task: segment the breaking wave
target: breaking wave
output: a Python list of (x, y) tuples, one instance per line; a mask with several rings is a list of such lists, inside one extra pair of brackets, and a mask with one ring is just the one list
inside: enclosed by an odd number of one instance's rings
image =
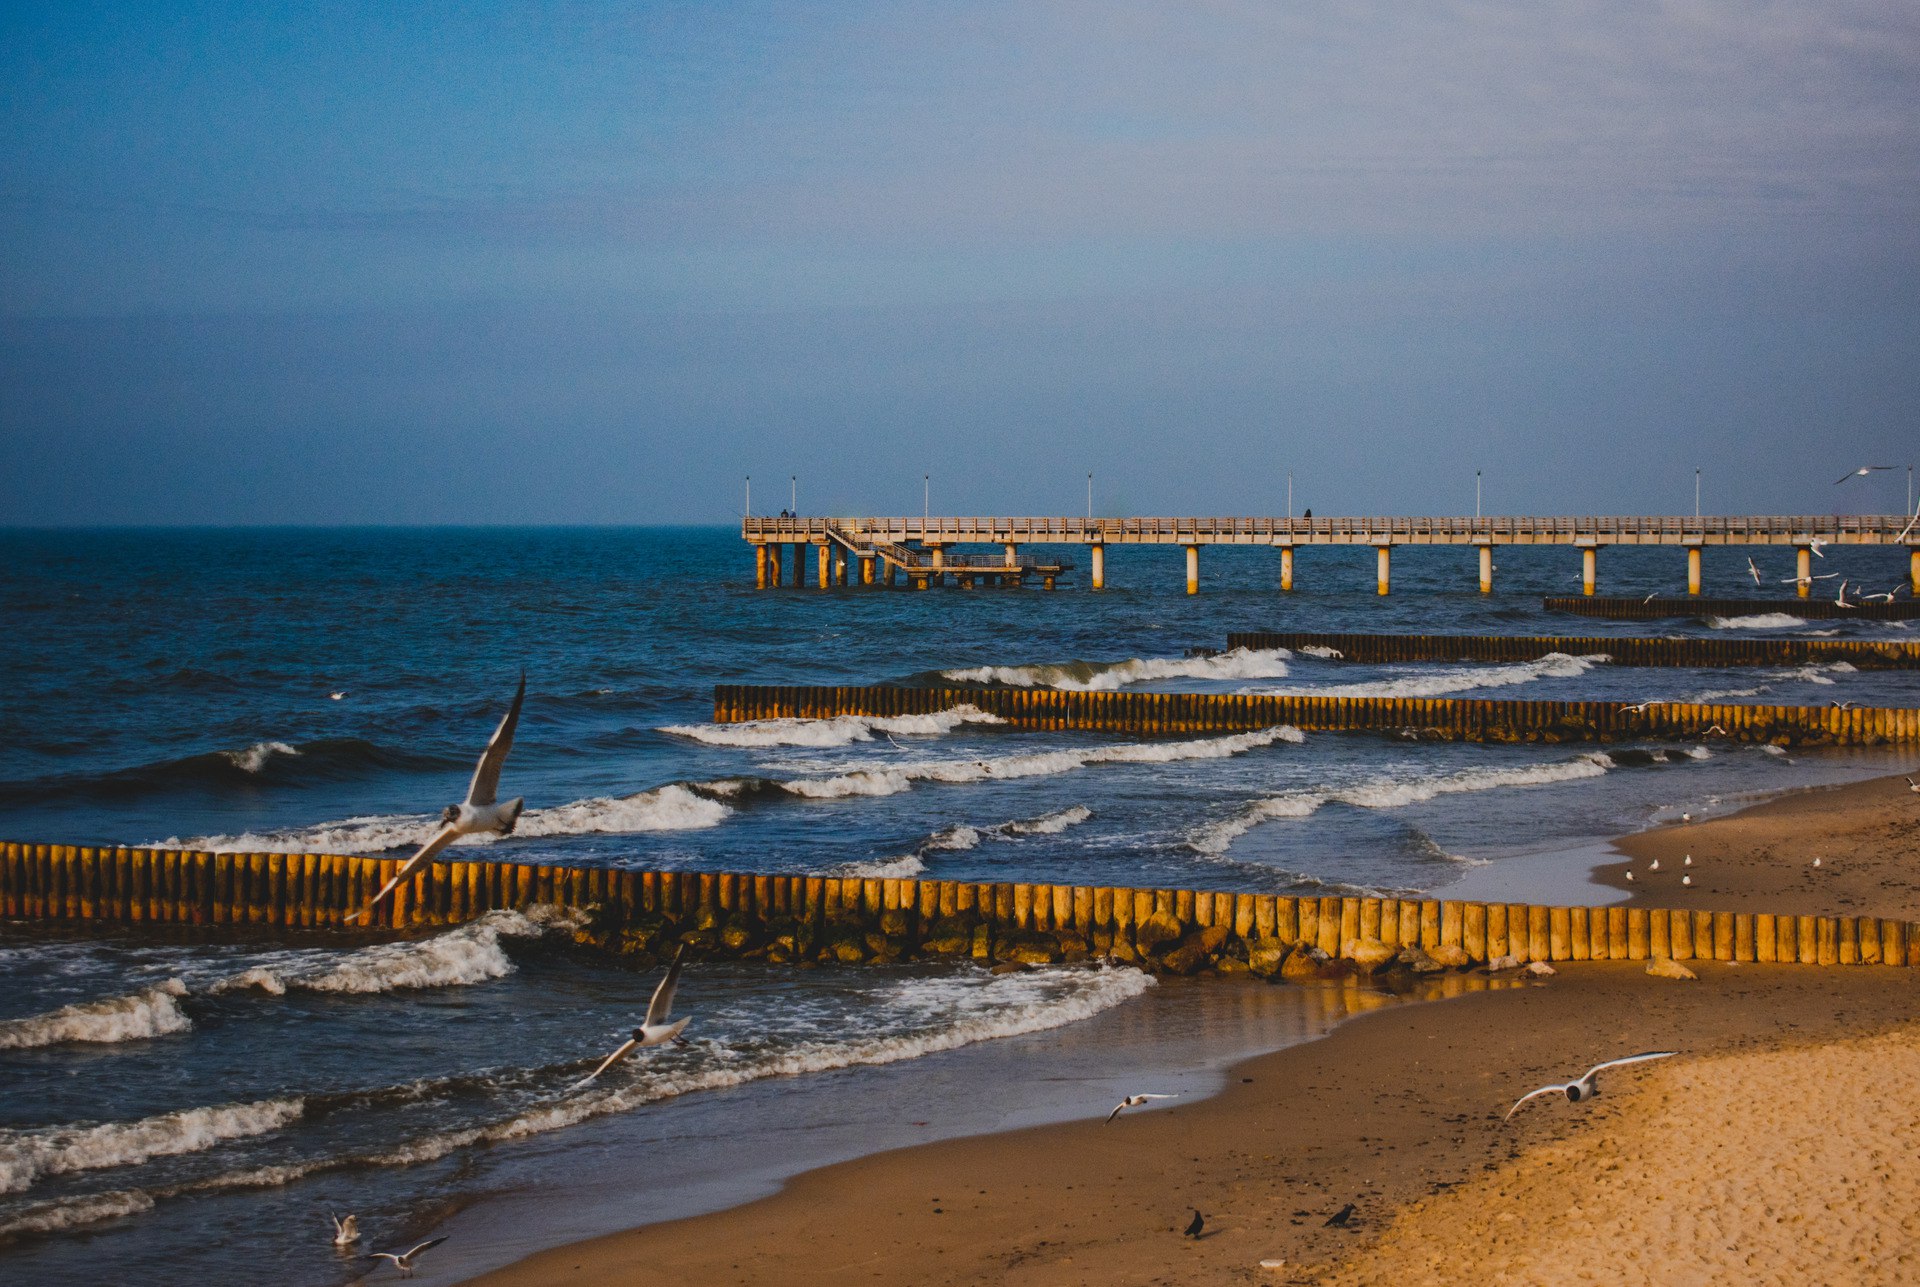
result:
[(829, 749), (874, 740), (875, 734), (925, 737), (945, 735), (966, 724), (1004, 724), (1001, 718), (966, 705), (930, 714), (890, 717), (842, 716), (823, 719), (786, 718), (727, 724), (678, 725), (662, 727), (659, 731), (715, 746), (746, 747), (792, 746)]
[[(598, 797), (523, 813), (516, 829), (517, 836), (557, 836), (602, 833), (618, 834), (703, 829), (717, 825), (733, 812), (726, 804), (679, 784), (670, 784), (625, 797)], [(370, 815), (283, 831), (168, 839), (152, 843), (152, 847), (193, 849), (208, 852), (305, 852), (367, 855), (421, 844), (437, 825), (434, 817), (419, 815)], [(455, 841), (453, 847), (473, 847), (495, 843), (503, 837), (481, 832)]]
[(24, 1191), (41, 1177), (144, 1163), (152, 1158), (202, 1151), (227, 1140), (259, 1135), (275, 1130), (302, 1116), (303, 1102), (297, 1098), (187, 1109), (129, 1122), (0, 1131), (0, 1193)]
[(888, 796), (909, 790), (918, 782), (963, 783), (1063, 774), (1096, 764), (1167, 763), (1184, 760), (1226, 758), (1278, 742), (1302, 743), (1305, 735), (1289, 725), (1254, 732), (1180, 742), (1142, 742), (1081, 749), (1066, 749), (973, 761), (936, 761), (882, 769), (860, 770), (828, 777), (783, 780), (772, 784), (784, 791), (803, 798), (828, 799), (862, 796)]
[(1709, 616), (1706, 623), (1713, 629), (1779, 629), (1799, 627), (1808, 624), (1804, 619), (1784, 613), (1763, 613), (1753, 615), (1729, 617)]
[(1220, 681), (1285, 677), (1289, 672), (1286, 662), (1291, 655), (1286, 649), (1255, 650), (1235, 649), (1211, 655), (1185, 658), (1140, 658), (1111, 663), (1081, 662), (963, 668), (939, 672), (941, 677), (954, 682), (1052, 688), (1075, 691), (1115, 690), (1130, 685), (1179, 678)]
[(137, 993), (68, 1005), (52, 1012), (0, 1022), (0, 1049), (24, 1049), (64, 1043), (117, 1043), (151, 1038), (190, 1029), (192, 1024), (177, 1001), (188, 993), (184, 982), (173, 977)]
[(137, 1191), (115, 1191), (57, 1200), (31, 1205), (0, 1223), (0, 1239), (27, 1234), (50, 1233), (97, 1223), (151, 1210), (155, 1204), (153, 1196)]
[(277, 740), (263, 740), (243, 748), (213, 751), (182, 758), (105, 772), (0, 783), (0, 800), (44, 800), (51, 798), (123, 800), (187, 789), (215, 790), (243, 788), (251, 792), (264, 785), (298, 787), (322, 783), (352, 781), (384, 773), (447, 767), (452, 761), (387, 749), (360, 738), (326, 739), (297, 745)]
[(1312, 687), (1291, 687), (1259, 690), (1264, 695), (1287, 696), (1317, 696), (1431, 697), (1462, 691), (1505, 687), (1552, 678), (1571, 678), (1585, 674), (1595, 666), (1612, 660), (1605, 653), (1577, 656), (1552, 653), (1527, 663), (1425, 669), (1419, 674), (1398, 678), (1386, 678)]
[(1330, 802), (1371, 809), (1392, 809), (1428, 801), (1443, 795), (1557, 783), (1600, 777), (1616, 766), (1613, 758), (1604, 753), (1594, 752), (1551, 764), (1468, 770), (1434, 778), (1407, 780), (1381, 780), (1333, 790), (1294, 792), (1254, 801), (1229, 817), (1206, 825), (1185, 841), (1189, 849), (1208, 858), (1224, 855), (1235, 840), (1265, 821), (1308, 817)]
[(957, 824), (934, 833), (908, 854), (877, 861), (847, 863), (835, 868), (833, 874), (869, 878), (908, 878), (925, 873), (927, 855), (941, 852), (962, 852), (977, 848), (984, 841), (1010, 841), (1028, 836), (1057, 834), (1092, 818), (1092, 810), (1076, 805), (1032, 819), (1020, 819), (985, 827)]
[(254, 988), (278, 996), (291, 989), (320, 992), (365, 994), (477, 984), (505, 976), (516, 968), (501, 944), (501, 938), (532, 938), (575, 923), (571, 910), (535, 905), (524, 910), (497, 909), (453, 930), (426, 939), (376, 945), (337, 955), (330, 954), (312, 966), (276, 969), (258, 966), (214, 983), (208, 991), (218, 993)]

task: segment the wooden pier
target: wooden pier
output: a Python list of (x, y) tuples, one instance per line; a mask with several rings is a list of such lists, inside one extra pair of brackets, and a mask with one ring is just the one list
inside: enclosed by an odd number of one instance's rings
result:
[[(1068, 565), (1022, 564), (1021, 545), (1085, 545), (1091, 561), (1090, 589), (1105, 588), (1105, 554), (1109, 546), (1170, 545), (1185, 547), (1187, 593), (1198, 593), (1200, 550), (1210, 545), (1268, 546), (1279, 553), (1279, 586), (1284, 592), (1294, 589), (1295, 551), (1306, 546), (1368, 545), (1377, 551), (1376, 593), (1390, 593), (1392, 549), (1410, 545), (1455, 545), (1477, 547), (1480, 591), (1492, 593), (1494, 547), (1510, 545), (1566, 545), (1581, 550), (1583, 593), (1595, 594), (1599, 551), (1610, 546), (1668, 545), (1686, 550), (1688, 595), (1701, 594), (1701, 549), (1710, 546), (1786, 546), (1796, 550), (1800, 597), (1812, 597), (1811, 560), (1822, 546), (1896, 546), (1908, 550), (1910, 589), (1920, 594), (1920, 526), (1907, 515), (1857, 516), (1769, 516), (1334, 517), (1320, 518), (1228, 517), (1090, 518), (1066, 517), (746, 517), (741, 537), (755, 548), (757, 587), (767, 589), (782, 585), (782, 548), (791, 546), (792, 586), (807, 585), (808, 550), (813, 552), (817, 588), (849, 584), (849, 560), (859, 563), (859, 585), (894, 584), (899, 573), (917, 590), (944, 584), (949, 577), (965, 587), (986, 579), (1016, 583), (1035, 577), (1050, 587)], [(958, 556), (952, 548), (964, 545), (1000, 546), (1000, 557)]]

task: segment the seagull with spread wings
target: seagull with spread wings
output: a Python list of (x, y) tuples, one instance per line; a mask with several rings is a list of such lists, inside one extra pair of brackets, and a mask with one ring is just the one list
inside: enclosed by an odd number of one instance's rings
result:
[(1105, 1124), (1110, 1124), (1123, 1110), (1142, 1106), (1150, 1101), (1178, 1097), (1173, 1094), (1164, 1094), (1145, 1093), (1126, 1096), (1121, 1102), (1114, 1107), (1105, 1120)]
[(1564, 1094), (1569, 1102), (1576, 1104), (1595, 1097), (1599, 1094), (1597, 1075), (1603, 1071), (1617, 1067), (1670, 1057), (1678, 1052), (1657, 1051), (1637, 1054), (1601, 1063), (1591, 1068), (1580, 1077), (1570, 1083), (1546, 1085), (1526, 1094), (1511, 1107), (1503, 1120), (1509, 1120), (1521, 1105), (1536, 1097), (1558, 1093)]
[(369, 1259), (386, 1259), (392, 1261), (403, 1277), (412, 1277), (416, 1258), (425, 1251), (446, 1241), (447, 1237), (443, 1236), (420, 1243), (405, 1253), (382, 1252), (370, 1253), (362, 1258)]
[(665, 1044), (670, 1041), (682, 1045), (687, 1044), (680, 1035), (690, 1022), (690, 1017), (670, 1021), (669, 1016), (682, 971), (685, 948), (684, 943), (677, 951), (667, 973), (655, 990), (642, 1025), (634, 1029), (630, 1038), (604, 1060), (593, 1072), (569, 1089), (577, 1089), (591, 1083), (614, 1064), (628, 1056), (632, 1051)]
[(526, 690), (526, 680), (523, 672), (514, 700), (480, 757), (464, 802), (443, 809), (440, 826), (356, 917), (368, 920), (374, 909), (422, 865), (462, 836), (485, 832), (511, 834), (523, 810), (523, 798), (495, 802), (503, 763), (511, 749)]
[(1869, 475), (1873, 472), (1891, 470), (1895, 466), (1879, 465), (1868, 465), (1850, 471), (1835, 481), (1834, 485), (1839, 485), (1855, 477), (1864, 477)]

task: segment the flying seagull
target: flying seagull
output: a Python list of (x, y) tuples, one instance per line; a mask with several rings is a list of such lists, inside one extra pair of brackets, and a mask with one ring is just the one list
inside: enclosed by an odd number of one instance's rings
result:
[(1841, 711), (1847, 711), (1856, 708), (1858, 703), (1850, 699), (1848, 700), (1830, 700), (1829, 705), (1832, 708)]
[(1650, 700), (1632, 705), (1624, 706), (1620, 709), (1622, 713), (1642, 713), (1648, 710), (1656, 702)]
[(330, 1216), (335, 1228), (333, 1245), (337, 1247), (347, 1247), (355, 1244), (360, 1240), (356, 1215), (350, 1214), (345, 1217)]
[(1198, 1239), (1204, 1226), (1205, 1218), (1198, 1209), (1194, 1207), (1192, 1219), (1183, 1231), (1185, 1237)]
[(1138, 1094), (1125, 1097), (1120, 1103), (1116, 1105), (1105, 1120), (1105, 1124), (1110, 1124), (1123, 1110), (1141, 1106), (1152, 1100), (1167, 1099), (1178, 1097), (1174, 1094)]
[(447, 1240), (444, 1235), (421, 1243), (404, 1253), (393, 1253), (389, 1252), (371, 1253), (362, 1258), (373, 1259), (387, 1259), (392, 1261), (403, 1277), (412, 1277), (415, 1259), (423, 1252)]
[(441, 812), (441, 826), (377, 893), (366, 909), (354, 915), (364, 920), (399, 885), (427, 861), (463, 835), (487, 832), (511, 835), (523, 810), (522, 798), (496, 803), (499, 778), (506, 757), (511, 748), (525, 693), (526, 681), (523, 673), (513, 702), (480, 757), (463, 804), (449, 805)]
[(671, 1022), (668, 1018), (681, 975), (685, 948), (684, 943), (677, 951), (668, 971), (654, 992), (642, 1026), (634, 1029), (630, 1038), (604, 1060), (594, 1071), (571, 1089), (577, 1089), (590, 1083), (614, 1064), (627, 1056), (634, 1050), (661, 1045), (671, 1041), (677, 1044), (686, 1044), (679, 1034), (690, 1022), (690, 1017)]
[(343, 690), (329, 692), (329, 696), (331, 700), (338, 701), (344, 700), (348, 693)]
[(1908, 776), (1905, 780), (1911, 793), (1920, 794), (1920, 783), (1916, 783), (1912, 777)]
[(1835, 481), (1834, 485), (1839, 485), (1852, 478), (1869, 476), (1871, 472), (1890, 470), (1894, 468), (1893, 466), (1879, 465), (1867, 465), (1851, 471)]
[(1806, 577), (1796, 577), (1784, 579), (1779, 583), (1786, 584), (1807, 585), (1814, 581), (1825, 579), (1835, 579), (1841, 575), (1836, 573), (1834, 574), (1826, 574), (1810, 575)]
[(1827, 542), (1816, 536), (1810, 535), (1808, 539), (1808, 548), (1817, 557), (1824, 558), (1823, 548)]
[(1754, 583), (1758, 586), (1762, 583), (1761, 573), (1750, 556), (1747, 562), (1749, 571)]
[(1563, 1093), (1570, 1103), (1578, 1103), (1598, 1096), (1597, 1074), (1611, 1068), (1669, 1057), (1678, 1052), (1666, 1051), (1662, 1052), (1647, 1052), (1601, 1063), (1591, 1068), (1579, 1078), (1569, 1083), (1547, 1085), (1526, 1094), (1511, 1107), (1504, 1120), (1509, 1120), (1521, 1105), (1535, 1097), (1557, 1093)]

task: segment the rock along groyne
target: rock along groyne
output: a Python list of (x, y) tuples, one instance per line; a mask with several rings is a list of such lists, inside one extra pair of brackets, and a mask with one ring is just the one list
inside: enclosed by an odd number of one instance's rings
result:
[(787, 687), (724, 685), (715, 688), (714, 721), (724, 723), (780, 718), (883, 717), (933, 714), (967, 705), (1018, 727), (1048, 730), (1101, 730), (1143, 735), (1244, 732), (1284, 725), (1310, 731), (1364, 730), (1402, 732), (1433, 739), (1494, 742), (1603, 742), (1626, 739), (1715, 739), (1782, 745), (1878, 745), (1920, 743), (1920, 709), (1666, 703), (1637, 706), (1615, 702), (1503, 701), (1424, 698), (1276, 696), (1233, 694), (1090, 692), (1035, 688), (866, 686), (860, 687)]
[(1902, 620), (1920, 618), (1920, 601), (1843, 605), (1818, 598), (1770, 599), (1720, 599), (1699, 597), (1638, 599), (1579, 595), (1575, 596), (1549, 596), (1542, 601), (1546, 610), (1596, 617), (1627, 620), (1648, 620), (1673, 617), (1713, 617), (1730, 618), (1779, 614), (1805, 619)]
[[(1301, 978), (1396, 969), (1429, 972), (1512, 957), (1517, 962), (1670, 959), (1920, 967), (1920, 924), (1872, 917), (1820, 917), (1629, 907), (1550, 906), (1362, 896), (1297, 897), (1212, 891), (737, 873), (652, 872), (479, 861), (429, 863), (376, 913), (374, 929), (389, 931), (460, 923), (494, 910), (544, 904), (577, 907), (586, 913), (577, 941), (654, 960), (682, 942), (705, 956), (849, 964), (935, 958), (1026, 964), (1108, 959), (1164, 973), (1241, 972)], [(363, 907), (399, 860), (308, 854), (234, 854), (8, 843), (0, 847), (0, 915), (15, 919), (106, 926), (227, 926), (265, 936), (292, 931), (371, 933), (345, 917)]]
[(1860, 669), (1920, 669), (1920, 641), (1745, 638), (1662, 638), (1583, 636), (1393, 635), (1310, 632), (1236, 632), (1228, 635), (1228, 649), (1323, 651), (1350, 662), (1379, 663), (1432, 661), (1509, 663), (1535, 661), (1552, 654), (1575, 656), (1605, 655), (1612, 665), (1635, 667), (1801, 666), (1844, 662)]

